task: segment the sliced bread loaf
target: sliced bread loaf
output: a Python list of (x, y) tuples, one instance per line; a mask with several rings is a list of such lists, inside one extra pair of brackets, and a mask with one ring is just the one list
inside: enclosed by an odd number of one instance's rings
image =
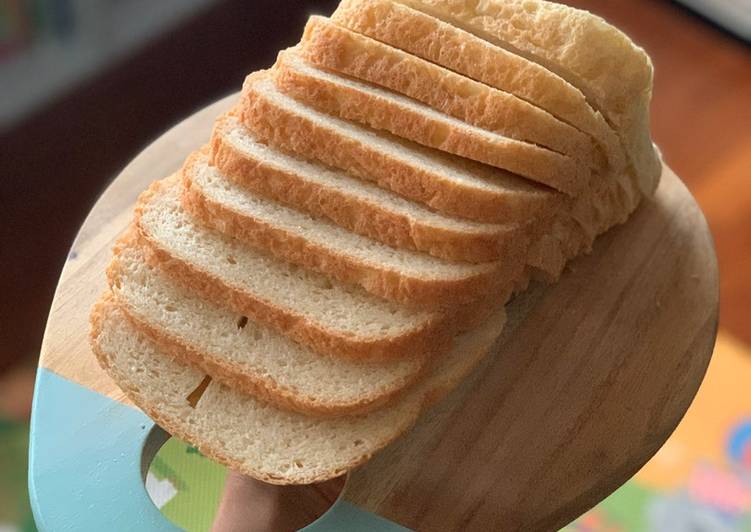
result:
[(295, 48), (281, 52), (272, 72), (277, 86), (281, 91), (318, 110), (344, 119), (356, 121), (378, 130), (382, 130), (426, 146), (493, 166), (514, 171), (532, 179), (573, 194), (579, 191), (578, 170), (573, 159), (535, 144), (519, 141), (473, 125), (437, 111), (426, 105), (397, 93), (313, 66), (301, 58)]
[(453, 350), (439, 359), (429, 376), (401, 399), (363, 416), (321, 419), (279, 409), (212, 380), (194, 406), (187, 400), (205, 381), (205, 373), (163, 354), (152, 341), (131, 326), (108, 294), (92, 310), (91, 346), (101, 365), (135, 404), (170, 433), (197, 446), (201, 452), (236, 471), (264, 481), (280, 484), (301, 484), (317, 482), (338, 476), (362, 463), (410, 428), (430, 402), (438, 400), (455, 387), (490, 350), (503, 327), (505, 316), (501, 311), (475, 331), (455, 338)]
[(383, 358), (426, 355), (442, 351), (451, 334), (449, 318), (439, 313), (416, 310), (373, 296), (356, 286), (343, 284), (319, 274), (282, 261), (200, 224), (183, 210), (180, 199), (182, 188), (179, 175), (155, 183), (142, 194), (136, 207), (136, 225), (146, 247), (148, 260), (165, 271), (173, 278), (202, 297), (228, 307), (240, 315), (269, 326), (320, 353), (359, 358)]
[(660, 157), (651, 140), (649, 121), (649, 106), (652, 91), (653, 67), (648, 55), (621, 31), (589, 12), (542, 0), (488, 0), (480, 2), (472, 0), (395, 0), (432, 15), (538, 63), (557, 74), (582, 91), (592, 106), (603, 114), (620, 136), (635, 170), (643, 193), (651, 195), (657, 187), (662, 167)]
[(159, 269), (147, 264), (143, 250), (139, 248), (133, 234), (128, 233), (115, 247), (113, 260), (108, 270), (109, 285), (118, 305), (136, 327), (143, 332), (165, 352), (200, 369), (227, 386), (263, 399), (280, 407), (312, 415), (334, 416), (367, 412), (381, 405), (421, 377), (428, 357), (407, 357), (390, 361), (372, 362), (342, 359), (315, 353), (272, 330), (226, 308), (207, 301), (175, 282)]
[(374, 295), (409, 305), (437, 308), (446, 308), (473, 301), (486, 294), (496, 293), (509, 286), (518, 275), (522, 265), (522, 246), (515, 256), (505, 256), (503, 261), (478, 264), (450, 262), (418, 252), (396, 249), (349, 231), (329, 222), (256, 196), (224, 176), (208, 163), (208, 155), (197, 151), (187, 161), (183, 169), (183, 206), (195, 218), (210, 227), (250, 245), (268, 251), (281, 259), (325, 274), (346, 283), (356, 283)]
[(588, 134), (594, 139), (607, 158), (610, 172), (621, 172), (625, 164), (624, 150), (617, 135), (600, 113), (592, 108), (581, 91), (561, 77), (540, 65), (437, 18), (392, 0), (342, 0), (330, 19), (337, 24), (440, 65), (452, 71), (514, 95), (535, 105)]
[(239, 112), (244, 124), (261, 142), (344, 171), (361, 179), (371, 181), (402, 196), (424, 204), (439, 212), (481, 222), (528, 221), (554, 209), (559, 198), (552, 190), (532, 183), (506, 172), (455, 160), (435, 150), (428, 150), (386, 134), (381, 134), (317, 111), (300, 103), (279, 91), (266, 72), (248, 75), (245, 82)]
[(210, 163), (224, 175), (256, 194), (288, 205), (318, 217), (327, 218), (342, 227), (394, 247), (418, 250), (443, 259), (478, 263), (497, 260), (507, 254), (512, 255), (525, 245), (528, 224), (489, 224), (448, 217), (367, 182), (338, 171), (288, 155), (258, 141), (236, 116), (230, 114), (219, 118), (215, 124), (211, 142)]

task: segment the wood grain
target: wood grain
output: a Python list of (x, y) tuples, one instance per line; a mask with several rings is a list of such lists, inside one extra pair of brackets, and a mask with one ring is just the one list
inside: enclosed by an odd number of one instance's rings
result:
[[(458, 391), (423, 418), (418, 427), (350, 476), (345, 495), (346, 499), (404, 525), (425, 530), (547, 530), (563, 525), (605, 497), (639, 469), (669, 436), (689, 406), (706, 370), (716, 333), (718, 302), (717, 267), (711, 239), (703, 216), (681, 181), (666, 167), (657, 197), (643, 205), (628, 223), (599, 238), (593, 254), (573, 262), (561, 281), (552, 287), (536, 286), (509, 305), (510, 322), (496, 351)], [(230, 96), (184, 121), (150, 146), (123, 171), (94, 207), (77, 238), (63, 272), (48, 321), (40, 364), (56, 373), (122, 402), (125, 397), (97, 365), (87, 343), (89, 307), (105, 287), (104, 271), (115, 237), (128, 223), (134, 201), (147, 184), (176, 170), (189, 152), (207, 140), (213, 119), (232, 104)]]
[(704, 218), (679, 180), (667, 169), (656, 198), (639, 209), (629, 222), (598, 239), (593, 255), (574, 261), (558, 284), (551, 287), (536, 287), (509, 305), (511, 320), (493, 360), (444, 405), (406, 437), (350, 476), (347, 498), (411, 528), (437, 530), (551, 530), (560, 527), (593, 506), (638, 471), (670, 435), (688, 407), (705, 373), (716, 335), (718, 300), (717, 266)]

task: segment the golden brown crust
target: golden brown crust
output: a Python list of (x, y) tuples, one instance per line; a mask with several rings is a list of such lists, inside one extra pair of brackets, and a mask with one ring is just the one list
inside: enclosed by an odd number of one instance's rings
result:
[[(508, 170), (571, 195), (577, 195), (583, 191), (590, 177), (592, 168), (599, 169), (601, 162), (594, 161), (597, 153), (589, 137), (545, 112), (511, 95), (456, 74), (431, 63), (333, 24), (321, 17), (310, 17), (301, 45), (301, 55), (312, 64), (388, 88), (422, 102), (439, 111), (478, 127), (504, 135), (511, 126), (534, 131), (534, 135), (509, 135), (505, 143), (499, 141), (492, 150), (482, 147), (472, 149), (472, 144), (454, 141), (450, 147), (465, 151), (461, 155)], [(436, 140), (426, 137), (417, 142), (434, 144)], [(411, 117), (400, 135), (410, 132)]]
[(500, 288), (497, 293), (486, 293), (477, 301), (465, 304), (455, 304), (450, 308), (435, 312), (430, 319), (399, 336), (379, 337), (359, 337), (327, 329), (321, 325), (267, 301), (262, 300), (174, 256), (153, 239), (140, 223), (145, 206), (169, 184), (158, 180), (141, 194), (136, 205), (134, 225), (141, 246), (150, 265), (157, 267), (168, 273), (172, 279), (205, 298), (264, 324), (321, 354), (358, 359), (389, 359), (407, 356), (440, 355), (450, 347), (450, 338), (460, 330), (465, 330), (496, 307), (497, 303), (508, 298), (510, 287)]
[(571, 156), (588, 163), (592, 163), (591, 143), (586, 135), (556, 118), (548, 112), (506, 92), (500, 91), (393, 47), (335, 24), (323, 17), (310, 17), (301, 44), (302, 53), (311, 63), (389, 88), (466, 122), (511, 138), (540, 145)]
[[(246, 243), (255, 248), (266, 250), (281, 259), (330, 276), (346, 283), (358, 284), (372, 294), (410, 306), (434, 308), (450, 308), (458, 304), (474, 301), (486, 294), (499, 291), (503, 285), (511, 283), (518, 270), (513, 258), (499, 262), (478, 266), (476, 273), (464, 277), (448, 279), (425, 278), (371, 264), (343, 254), (250, 216), (233, 210), (225, 205), (210, 198), (192, 178), (194, 159), (189, 158), (183, 171), (183, 207), (194, 217), (206, 225)], [(517, 256), (516, 263), (521, 262), (521, 256)]]
[[(141, 195), (135, 209), (135, 225), (148, 262), (168, 273), (173, 279), (209, 300), (232, 309), (270, 327), (321, 354), (366, 359), (385, 359), (428, 354), (437, 355), (447, 351), (454, 329), (454, 317), (446, 312), (434, 312), (433, 318), (399, 336), (383, 337), (358, 337), (344, 333), (330, 330), (300, 315), (295, 315), (291, 311), (255, 297), (239, 288), (226, 284), (222, 280), (174, 256), (151, 237), (140, 222), (145, 206), (167, 186), (172, 186), (162, 181), (156, 181)], [(464, 312), (472, 310), (479, 306), (474, 304), (459, 308)]]
[(210, 162), (226, 176), (238, 184), (261, 196), (293, 207), (319, 217), (327, 218), (342, 227), (394, 247), (421, 251), (443, 259), (479, 263), (493, 261), (512, 254), (525, 246), (526, 237), (523, 228), (517, 225), (500, 225), (477, 231), (467, 232), (448, 226), (443, 227), (430, 224), (333, 187), (328, 187), (303, 179), (295, 172), (281, 169), (234, 146), (224, 133), (225, 117), (220, 117), (216, 124), (211, 141)]
[(499, 135), (489, 135), (476, 129), (441, 120), (399, 103), (341, 84), (335, 84), (296, 69), (284, 56), (292, 51), (281, 52), (273, 73), (277, 87), (283, 92), (301, 102), (322, 112), (345, 119), (358, 122), (377, 130), (382, 130), (425, 146), (500, 168), (518, 172), (533, 180), (573, 194), (579, 191), (579, 187), (573, 184), (574, 166), (579, 167), (573, 159), (536, 145), (512, 140)]
[[(467, 29), (491, 42), (510, 48), (554, 72), (582, 91), (595, 109), (600, 111), (619, 134), (634, 169), (635, 177), (643, 194), (652, 195), (659, 182), (662, 166), (659, 154), (652, 143), (649, 122), (649, 105), (651, 98), (653, 78), (653, 67), (650, 58), (622, 32), (599, 17), (588, 12), (557, 3), (540, 0), (489, 0), (481, 2), (462, 0), (396, 0), (402, 3)], [(612, 68), (617, 68), (617, 75), (613, 75)]]
[(331, 18), (333, 22), (354, 31), (418, 56), (470, 78), (515, 95), (547, 111), (593, 137), (607, 158), (610, 171), (620, 172), (625, 164), (625, 156), (618, 137), (601, 114), (592, 108), (581, 91), (556, 74), (536, 63), (432, 16), (391, 0), (342, 0)]
[(441, 213), (481, 222), (498, 223), (529, 220), (558, 200), (546, 190), (524, 193), (482, 189), (450, 181), (440, 173), (399, 160), (368, 145), (346, 137), (301, 117), (270, 100), (260, 91), (256, 90), (256, 81), (266, 76), (264, 71), (247, 77), (237, 112), (246, 126), (260, 139), (276, 148), (344, 170), (354, 176), (377, 184), (402, 196), (424, 204)]
[[(140, 226), (137, 233), (150, 261), (202, 296), (266, 324), (320, 352), (348, 357), (385, 358), (396, 356), (424, 356), (446, 349), (455, 330), (469, 325), (492, 308), (493, 298), (463, 307), (458, 303), (476, 298), (500, 280), (484, 278), (475, 285), (465, 280), (451, 287), (342, 261), (342, 257), (274, 229), (213, 202), (186, 177), (184, 204), (196, 217), (214, 222), (225, 231), (307, 267), (322, 271), (347, 282), (356, 281), (375, 293), (401, 301), (451, 305), (453, 313), (435, 313), (435, 318), (397, 338), (354, 338), (328, 330), (267, 301), (262, 301), (170, 254)], [(420, 388), (389, 432), (368, 445), (360, 455), (329, 471), (276, 473), (262, 464), (230, 457), (219, 441), (177, 416), (159, 411), (163, 403), (150, 404), (146, 393), (125, 369), (116, 368), (99, 344), (106, 308), (118, 305), (125, 319), (169, 357), (201, 369), (233, 389), (293, 411), (324, 416), (366, 412), (397, 398), (414, 380), (406, 379), (384, 395), (335, 406), (311, 402), (265, 378), (245, 374), (149, 324), (124, 302), (108, 292), (91, 310), (91, 346), (100, 364), (138, 406), (170, 432), (197, 445), (204, 454), (240, 472), (273, 484), (306, 483), (331, 479), (364, 462), (415, 423), (420, 411), (455, 387), (488, 350), (472, 351), (447, 377)], [(596, 180), (605, 173), (554, 176), (560, 188), (578, 196), (559, 209), (544, 211), (550, 219), (536, 226), (532, 245), (525, 259), (533, 267), (508, 273), (516, 291), (525, 287), (529, 277), (555, 280), (568, 259), (589, 250), (596, 235), (625, 219), (641, 198), (632, 188), (638, 176), (645, 191), (656, 183), (654, 154), (649, 137), (647, 116), (649, 89), (645, 89), (628, 109), (619, 109), (617, 118), (637, 172), (629, 176), (618, 169), (614, 181)], [(292, 119), (291, 115), (248, 90), (242, 101), (242, 119), (285, 148), (339, 167), (446, 213), (483, 221), (508, 221), (509, 212), (497, 213), (508, 198), (448, 182), (432, 172), (401, 164), (367, 146), (347, 146), (347, 139)], [(283, 91), (324, 111), (390, 131), (422, 143), (487, 162), (489, 147), (468, 138), (457, 139), (455, 131), (440, 131), (424, 119), (360, 97), (351, 91), (332, 92), (330, 85), (321, 84), (281, 65), (275, 79)], [(391, 75), (395, 64), (369, 65), (367, 60), (325, 55), (332, 45), (352, 51), (327, 35), (314, 56), (327, 65), (357, 66), (344, 73), (386, 85), (472, 123), (518, 128), (515, 133), (543, 138), (553, 147), (595, 167), (600, 163), (588, 159), (588, 149), (577, 135), (566, 137), (560, 128), (541, 129), (526, 113), (511, 121), (506, 115), (478, 112), (489, 101), (479, 98), (472, 102), (447, 99), (437, 77), (428, 85), (411, 85)], [(387, 243), (435, 253), (481, 255), (479, 238), (470, 253), (457, 235), (447, 249), (445, 234), (393, 231), (392, 226), (405, 228), (405, 221), (388, 218), (375, 206), (369, 211), (333, 195), (326, 204), (317, 190), (307, 190), (288, 175), (286, 185), (298, 195), (284, 200), (367, 236), (390, 239)], [(215, 158), (242, 176), (256, 171), (251, 164), (215, 146)], [(281, 201), (282, 189), (272, 190), (254, 173), (246, 188), (258, 187), (260, 195)], [(513, 216), (538, 216), (541, 209), (522, 202)], [(143, 202), (161, 190), (159, 182), (142, 195), (136, 214), (137, 224), (143, 212)], [(521, 0), (504, 0), (512, 8), (511, 24), (524, 20), (512, 9), (522, 5)], [(510, 250), (493, 248), (487, 253), (506, 258)], [(471, 5), (465, 0), (440, 0), (450, 6)], [(463, 84), (450, 87), (449, 96), (474, 85)], [(420, 36), (406, 32), (399, 37), (408, 41)], [(113, 287), (118, 282), (114, 270), (108, 272)], [(405, 0), (431, 5), (438, 0)], [(567, 67), (577, 63), (564, 62), (565, 57), (554, 57)], [(381, 39), (396, 39), (392, 32)], [(526, 6), (544, 4), (528, 0)], [(488, 0), (490, 7), (503, 3)]]
[[(395, 0), (419, 10), (431, 13), (458, 25), (484, 33), (488, 38), (516, 49), (521, 53), (555, 72), (565, 71), (571, 77), (577, 78), (581, 90), (590, 98), (609, 103), (607, 112), (614, 113), (625, 108), (630, 98), (648, 88), (652, 81), (652, 65), (644, 50), (638, 47), (622, 32), (598, 16), (584, 10), (545, 0), (488, 0), (481, 2), (462, 0)], [(618, 77), (611, 74), (615, 65), (620, 69)]]

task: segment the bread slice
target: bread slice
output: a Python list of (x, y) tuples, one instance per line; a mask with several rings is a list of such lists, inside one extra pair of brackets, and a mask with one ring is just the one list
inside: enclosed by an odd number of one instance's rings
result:
[(600, 113), (592, 108), (581, 91), (561, 77), (540, 65), (428, 14), (391, 0), (342, 0), (331, 18), (334, 23), (415, 55), (464, 76), (514, 95), (546, 111), (592, 137), (607, 159), (609, 172), (621, 172), (625, 165), (625, 154), (617, 135)]
[(521, 270), (522, 253), (507, 257), (502, 261), (478, 264), (445, 261), (425, 254), (407, 250), (398, 250), (349, 231), (329, 222), (253, 195), (208, 164), (208, 156), (202, 152), (197, 152), (187, 159), (183, 172), (183, 206), (195, 218), (210, 227), (250, 245), (270, 252), (281, 259), (322, 273), (346, 283), (356, 283), (374, 295), (409, 305), (437, 308), (446, 308), (476, 300), (486, 294), (499, 292), (513, 282)]
[(238, 117), (229, 114), (217, 119), (211, 141), (210, 163), (224, 175), (239, 185), (265, 198), (288, 205), (317, 217), (326, 218), (340, 226), (393, 247), (420, 251), (448, 260), (479, 263), (497, 260), (506, 255), (513, 255), (526, 244), (529, 224), (490, 224), (452, 218), (433, 211), (374, 185), (341, 172), (288, 155), (259, 142), (251, 132), (243, 126)]
[(401, 399), (363, 416), (320, 419), (282, 410), (214, 381), (210, 382), (193, 408), (187, 399), (204, 383), (205, 374), (164, 354), (143, 334), (132, 327), (107, 294), (92, 310), (91, 346), (100, 364), (138, 407), (173, 435), (196, 445), (202, 453), (236, 471), (264, 481), (279, 484), (303, 484), (317, 482), (336, 477), (364, 462), (411, 427), (428, 404), (439, 399), (455, 387), (490, 350), (503, 327), (505, 316), (501, 311), (478, 329), (456, 338), (453, 350), (439, 359), (430, 375)]
[(265, 72), (248, 75), (245, 82), (239, 110), (243, 123), (260, 141), (287, 152), (343, 170), (356, 177), (373, 182), (404, 197), (424, 204), (441, 213), (482, 222), (528, 221), (551, 211), (560, 198), (547, 187), (537, 186), (510, 173), (454, 160), (438, 151), (425, 149), (392, 136), (376, 132), (316, 111), (281, 93)]
[(203, 298), (228, 307), (240, 315), (271, 327), (319, 353), (358, 358), (397, 358), (407, 356), (419, 356), (441, 352), (451, 335), (449, 318), (440, 313), (416, 310), (373, 296), (356, 286), (346, 285), (311, 271), (286, 263), (198, 223), (182, 209), (180, 179), (177, 175), (155, 183), (141, 195), (136, 207), (136, 227), (146, 247), (148, 260)]
[[(562, 77), (581, 90), (595, 109), (601, 112), (621, 137), (644, 194), (651, 195), (657, 187), (662, 167), (660, 157), (651, 140), (649, 120), (649, 109), (653, 79), (653, 67), (648, 55), (622, 32), (602, 19), (586, 11), (543, 0), (488, 0), (481, 2), (470, 0), (395, 0), (413, 8), (433, 15), (515, 53), (534, 61)], [(612, 71), (617, 67), (617, 75)]]
[(620, 175), (600, 180), (593, 184), (588, 195), (580, 198), (573, 199), (542, 235), (539, 239), (533, 240), (527, 255), (527, 263), (535, 269), (533, 278), (547, 282), (556, 282), (568, 261), (582, 254), (591, 252), (595, 238), (618, 224), (625, 222), (638, 205), (642, 197), (637, 184), (627, 175)]
[[(503, 169), (512, 170), (533, 180), (552, 186), (572, 195), (579, 191), (581, 186), (576, 180), (581, 172), (574, 159), (538, 145), (513, 139), (473, 125), (437, 111), (426, 105), (397, 93), (316, 67), (303, 60), (295, 48), (280, 53), (273, 72), (276, 85), (281, 91), (318, 110), (341, 118), (358, 122), (378, 130), (382, 130), (429, 147)], [(589, 156), (595, 152), (590, 144)]]
[(139, 248), (133, 234), (128, 233), (116, 244), (113, 260), (108, 270), (109, 284), (117, 304), (135, 326), (146, 334), (163, 351), (201, 370), (227, 386), (260, 398), (280, 407), (312, 415), (333, 416), (366, 412), (380, 406), (413, 383), (421, 376), (428, 357), (407, 357), (392, 361), (372, 362), (342, 359), (315, 353), (272, 330), (226, 308), (206, 301), (169, 278), (164, 272), (147, 264), (143, 250)]

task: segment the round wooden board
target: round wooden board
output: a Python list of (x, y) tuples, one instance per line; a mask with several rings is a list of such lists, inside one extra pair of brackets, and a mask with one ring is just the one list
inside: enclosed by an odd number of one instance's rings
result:
[[(718, 273), (712, 240), (702, 213), (680, 180), (666, 167), (656, 198), (645, 202), (628, 222), (598, 239), (592, 254), (572, 262), (560, 282), (552, 286), (535, 286), (509, 305), (510, 322), (495, 353), (450, 397), (426, 415), (414, 430), (351, 474), (344, 497), (359, 506), (408, 527), (424, 530), (546, 530), (560, 527), (597, 503), (628, 479), (657, 451), (678, 424), (698, 389), (712, 353), (718, 318)], [(234, 95), (204, 109), (169, 131), (148, 147), (116, 178), (94, 207), (76, 239), (57, 288), (43, 344), (40, 366), (118, 401), (128, 402), (97, 364), (87, 344), (89, 307), (105, 288), (104, 270), (115, 238), (128, 225), (136, 196), (152, 181), (178, 170), (187, 154), (208, 140), (214, 118), (231, 106)]]

